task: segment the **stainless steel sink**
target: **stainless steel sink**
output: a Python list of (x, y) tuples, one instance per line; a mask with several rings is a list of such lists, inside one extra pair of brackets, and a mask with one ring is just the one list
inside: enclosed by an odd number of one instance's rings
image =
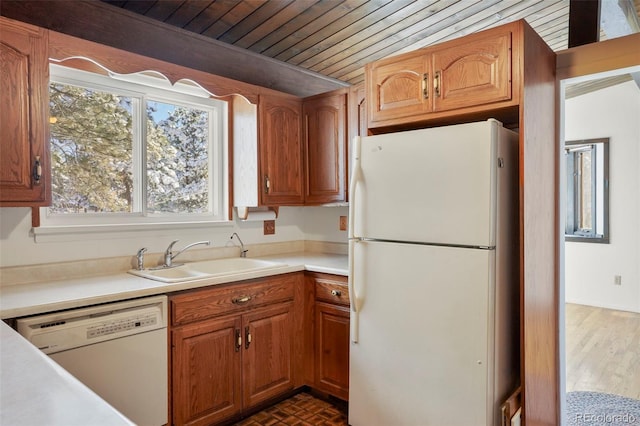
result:
[(286, 266), (286, 264), (277, 262), (256, 259), (244, 258), (226, 258), (188, 263), (179, 266), (163, 268), (164, 267), (139, 270), (134, 269), (127, 271), (131, 274), (158, 281), (171, 283), (178, 282), (182, 282), (222, 276), (231, 276), (244, 273), (276, 268)]

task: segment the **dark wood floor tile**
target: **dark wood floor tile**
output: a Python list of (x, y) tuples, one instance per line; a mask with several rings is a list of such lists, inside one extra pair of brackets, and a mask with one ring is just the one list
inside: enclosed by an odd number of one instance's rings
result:
[(346, 412), (348, 404), (339, 402), (334, 405), (328, 402), (318, 399), (307, 393), (303, 392), (295, 395), (290, 398), (264, 410), (234, 425), (235, 426), (348, 426), (348, 421)]

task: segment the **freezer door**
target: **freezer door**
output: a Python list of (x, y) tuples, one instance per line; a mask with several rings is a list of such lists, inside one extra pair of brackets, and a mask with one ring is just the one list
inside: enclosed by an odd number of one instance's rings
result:
[(493, 277), (492, 268), (494, 252), (489, 250), (395, 244), (366, 241), (355, 243), (355, 293), (361, 302), (358, 314), (359, 340), (350, 346), (350, 377), (349, 424), (353, 426), (389, 426), (435, 425), (462, 426), (493, 425), (497, 405), (493, 400), (493, 365), (492, 324)]
[[(358, 180), (355, 186), (355, 194), (351, 194), (354, 211), (354, 233), (356, 237), (475, 246), (495, 246), (496, 173), (498, 166), (498, 138), (516, 134), (501, 127), (498, 122), (490, 120), (481, 122), (366, 137), (361, 138), (360, 160), (354, 162), (354, 167), (360, 167), (359, 173), (352, 173)], [(502, 160), (516, 162), (515, 158)]]

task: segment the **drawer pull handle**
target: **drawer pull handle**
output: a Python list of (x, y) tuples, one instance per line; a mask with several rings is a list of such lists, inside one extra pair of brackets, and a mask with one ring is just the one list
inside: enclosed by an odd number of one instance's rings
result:
[(232, 303), (237, 304), (243, 304), (248, 302), (253, 298), (250, 296), (243, 296), (241, 297), (233, 298), (232, 301)]
[(331, 290), (331, 295), (337, 297), (341, 297), (341, 291), (339, 290)]

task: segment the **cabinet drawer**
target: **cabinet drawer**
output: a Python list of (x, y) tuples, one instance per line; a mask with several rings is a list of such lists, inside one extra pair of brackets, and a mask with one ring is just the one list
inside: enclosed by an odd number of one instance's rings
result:
[(348, 286), (346, 280), (344, 282), (321, 278), (315, 278), (315, 288), (316, 300), (324, 301), (335, 304), (349, 305), (350, 301), (349, 300)]
[(203, 290), (199, 290), (171, 297), (171, 319), (174, 326), (210, 318), (218, 315), (237, 312), (251, 307), (293, 299), (295, 286), (301, 278), (301, 274), (295, 273), (243, 283), (227, 285)]

